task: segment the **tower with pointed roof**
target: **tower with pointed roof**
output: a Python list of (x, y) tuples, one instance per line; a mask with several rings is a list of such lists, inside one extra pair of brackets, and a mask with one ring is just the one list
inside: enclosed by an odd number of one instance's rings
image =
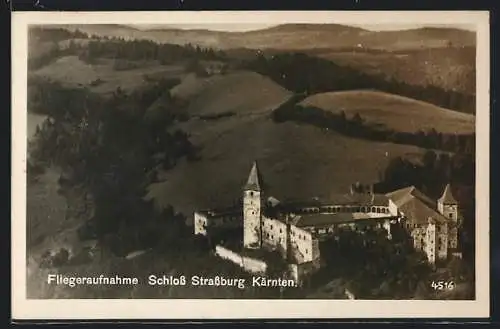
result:
[(262, 226), (261, 222), (262, 202), (263, 196), (262, 185), (263, 183), (258, 168), (257, 163), (254, 161), (247, 181), (243, 189), (243, 233), (243, 243), (245, 248), (260, 248), (262, 243), (261, 226)]
[(456, 222), (458, 221), (458, 203), (452, 194), (450, 184), (447, 184), (444, 190), (442, 196), (438, 200), (438, 211), (445, 217), (451, 221)]
[(443, 192), (442, 196), (438, 199), (437, 204), (438, 211), (446, 218), (448, 219), (448, 247), (452, 249), (456, 249), (458, 245), (458, 209), (458, 201), (454, 197), (451, 190), (450, 184), (447, 184)]

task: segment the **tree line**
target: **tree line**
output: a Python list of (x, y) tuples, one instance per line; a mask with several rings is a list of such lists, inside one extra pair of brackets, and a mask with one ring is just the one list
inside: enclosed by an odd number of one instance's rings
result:
[(94, 236), (105, 240), (114, 251), (120, 253), (160, 243), (170, 243), (186, 236), (186, 228), (183, 216), (174, 212), (171, 207), (160, 213), (156, 211), (151, 203), (143, 200), (147, 185), (157, 181), (157, 176), (160, 171), (172, 168), (180, 158), (192, 159), (197, 152), (197, 147), (191, 143), (187, 134), (180, 130), (166, 131), (175, 121), (175, 115), (170, 115), (169, 106), (174, 107), (174, 102), (166, 104), (165, 113), (161, 126), (145, 119), (146, 110), (154, 101), (162, 88), (172, 82), (159, 82), (129, 95), (118, 89), (110, 99), (105, 99), (82, 88), (65, 88), (57, 83), (39, 82), (38, 89), (28, 101), (28, 107), (40, 111), (51, 116), (38, 131), (30, 146), (31, 168), (53, 165), (62, 169), (60, 182), (63, 186), (83, 188), (94, 200), (94, 216), (87, 221), (82, 238)]
[(362, 89), (373, 89), (404, 96), (431, 103), (443, 107), (466, 113), (475, 114), (475, 96), (453, 91), (448, 91), (432, 85), (422, 86), (412, 85), (392, 79), (387, 79), (382, 75), (369, 75), (352, 68), (338, 65), (334, 62), (300, 53), (285, 53), (268, 56), (261, 54), (255, 59), (240, 63), (241, 67), (246, 68), (267, 76), (286, 88), (297, 93), (313, 94), (331, 91), (340, 91)]
[(296, 105), (296, 101), (304, 97), (299, 95), (284, 104), (272, 112), (272, 117), (273, 121), (278, 123), (288, 121), (310, 124), (320, 128), (329, 129), (351, 137), (366, 139), (376, 141), (418, 146), (423, 148), (444, 150), (454, 152), (461, 152), (473, 154), (475, 149), (475, 134), (445, 134), (432, 129), (428, 131), (408, 132), (397, 131), (393, 129), (368, 124), (357, 112), (349, 119), (343, 110), (337, 113), (310, 106), (306, 106)]
[(98, 58), (104, 58), (125, 59), (133, 61), (142, 60), (157, 60), (163, 65), (187, 61), (187, 59), (226, 60), (224, 52), (198, 46), (194, 46), (190, 44), (182, 45), (159, 43), (149, 40), (126, 40), (122, 38), (102, 38), (98, 40), (92, 40), (80, 55), (80, 59), (90, 62)]
[(89, 35), (77, 29), (75, 31), (71, 31), (67, 29), (61, 28), (51, 27), (37, 26), (33, 26), (28, 29), (28, 35), (30, 39), (33, 38), (39, 41), (47, 41), (54, 42), (67, 40), (74, 39), (85, 39), (89, 38)]

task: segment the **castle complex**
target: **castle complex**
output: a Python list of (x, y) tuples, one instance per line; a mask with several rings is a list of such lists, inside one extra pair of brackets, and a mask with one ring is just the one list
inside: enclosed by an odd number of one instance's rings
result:
[(211, 230), (230, 228), (235, 229), (241, 228), (243, 232), (243, 248), (248, 249), (279, 249), (293, 264), (317, 264), (320, 258), (319, 241), (324, 238), (333, 235), (340, 226), (362, 231), (368, 227), (386, 229), (387, 238), (391, 240), (391, 229), (397, 224), (407, 229), (413, 240), (414, 248), (424, 251), (430, 264), (434, 264), (438, 259), (446, 259), (449, 255), (457, 253), (458, 220), (459, 214), (458, 203), (453, 196), (449, 185), (446, 186), (442, 195), (436, 203), (413, 186), (397, 190), (387, 194), (375, 194), (372, 187), (364, 188), (358, 184), (353, 185), (348, 193), (336, 196), (328, 200), (313, 199), (308, 201), (290, 202), (282, 202), (271, 196), (266, 196), (262, 178), (257, 165), (254, 161), (246, 184), (243, 189), (243, 203), (239, 206), (217, 210), (195, 211), (194, 216), (194, 234), (210, 235)]

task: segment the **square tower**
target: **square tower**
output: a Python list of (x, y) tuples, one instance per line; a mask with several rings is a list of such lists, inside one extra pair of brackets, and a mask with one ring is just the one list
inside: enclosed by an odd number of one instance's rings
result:
[(458, 248), (458, 230), (459, 226), (458, 215), (459, 210), (458, 207), (458, 202), (452, 194), (450, 184), (447, 184), (443, 192), (442, 196), (438, 199), (437, 206), (439, 213), (443, 215), (448, 221), (448, 247), (452, 249)]
[(262, 222), (261, 218), (263, 194), (262, 187), (262, 182), (256, 162), (254, 162), (247, 181), (246, 185), (244, 186), (243, 197), (243, 244), (245, 248), (260, 248), (262, 244)]

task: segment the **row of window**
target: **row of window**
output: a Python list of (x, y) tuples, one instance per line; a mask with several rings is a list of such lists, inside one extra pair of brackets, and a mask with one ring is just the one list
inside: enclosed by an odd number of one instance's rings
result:
[[(303, 235), (299, 233), (298, 232), (297, 237), (300, 240), (306, 240), (306, 236), (305, 234)], [(296, 234), (294, 230), (293, 229), (291, 233), (293, 237), (294, 236), (296, 235)]]
[(368, 212), (375, 213), (381, 213), (388, 214), (390, 210), (386, 207), (371, 207), (365, 206), (361, 207), (343, 206), (332, 206), (330, 207), (325, 207), (305, 208), (301, 209), (302, 212), (307, 213), (313, 213), (326, 212), (324, 211), (335, 213), (353, 213), (357, 212), (370, 213)]

